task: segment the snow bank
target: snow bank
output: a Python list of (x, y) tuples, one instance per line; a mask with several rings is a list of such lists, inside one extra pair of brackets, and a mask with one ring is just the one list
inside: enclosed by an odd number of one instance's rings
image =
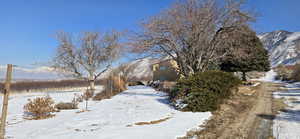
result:
[(271, 71), (266, 72), (265, 76), (261, 78), (257, 79), (252, 79), (254, 80), (268, 82), (279, 82), (275, 80), (275, 78), (277, 74), (274, 70), (269, 70)]
[[(68, 110), (57, 113), (55, 117), (43, 120), (23, 120), (23, 107), (28, 98), (32, 98), (45, 95), (45, 93), (34, 93), (11, 96), (9, 102), (9, 110), (7, 132), (6, 136), (9, 138), (18, 139), (83, 139), (97, 139), (95, 138), (107, 139), (173, 139), (186, 133), (189, 129), (196, 128), (201, 124), (211, 116), (210, 112), (203, 113), (181, 112), (176, 110), (169, 106), (166, 94), (155, 90), (151, 88), (142, 86), (134, 87), (108, 100), (104, 100), (99, 102), (93, 101), (89, 103), (90, 112), (76, 113), (80, 110)], [(56, 102), (63, 101), (71, 101), (74, 94), (80, 92), (54, 92), (49, 94)], [(134, 125), (138, 122), (149, 122), (165, 118), (169, 117), (171, 118), (158, 124), (144, 125)], [(85, 107), (81, 103), (80, 108)]]
[(289, 106), (284, 112), (280, 112), (276, 117), (273, 122), (273, 134), (276, 139), (300, 139), (300, 93), (300, 89), (296, 89), (294, 88), (299, 88), (299, 83), (294, 83), (296, 84), (286, 84), (286, 88), (290, 89), (290, 90), (278, 92), (274, 92), (274, 97), (277, 98), (285, 98), (285, 103)]

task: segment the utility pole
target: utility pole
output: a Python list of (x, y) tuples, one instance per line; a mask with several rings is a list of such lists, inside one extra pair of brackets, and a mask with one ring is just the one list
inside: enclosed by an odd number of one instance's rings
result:
[(1, 136), (0, 139), (4, 139), (5, 135), (6, 118), (7, 116), (8, 106), (8, 102), (10, 90), (10, 86), (12, 78), (12, 64), (8, 64), (7, 66), (7, 70), (5, 86), (3, 94), (3, 99), (2, 114), (1, 118), (0, 133)]

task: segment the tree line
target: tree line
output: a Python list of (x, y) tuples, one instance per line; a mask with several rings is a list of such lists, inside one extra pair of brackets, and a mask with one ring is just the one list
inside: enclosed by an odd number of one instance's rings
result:
[[(32, 90), (49, 89), (65, 88), (70, 87), (88, 87), (89, 85), (86, 81), (82, 80), (61, 80), (59, 81), (28, 81), (16, 82), (11, 84), (11, 90), (14, 91), (28, 91)], [(105, 84), (106, 80), (98, 80), (94, 83), (97, 85), (100, 85)], [(4, 83), (0, 82), (0, 90), (3, 90), (4, 88)]]

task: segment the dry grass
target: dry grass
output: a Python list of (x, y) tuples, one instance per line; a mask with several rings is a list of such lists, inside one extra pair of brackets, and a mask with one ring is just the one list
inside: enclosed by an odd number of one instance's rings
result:
[(166, 121), (172, 117), (168, 117), (166, 118), (161, 119), (148, 122), (140, 122), (134, 124), (136, 125), (147, 125), (158, 124), (163, 122)]
[(289, 98), (288, 99), (288, 100), (294, 102), (294, 101), (298, 101), (298, 99), (293, 97)]
[(239, 87), (238, 88), (238, 92), (244, 95), (252, 96), (253, 95), (256, 93), (255, 89), (248, 86), (241, 86)]
[(52, 98), (50, 97), (39, 97), (32, 100), (29, 99), (29, 102), (24, 106), (24, 110), (26, 115), (25, 119), (34, 119), (32, 120), (44, 119), (49, 118), (55, 116), (51, 113), (56, 112), (56, 109), (54, 107), (54, 102)]
[(78, 105), (70, 102), (61, 102), (55, 105), (56, 110), (57, 109), (60, 110), (65, 110), (78, 109)]
[[(147, 122), (138, 122), (133, 124), (136, 125), (140, 125), (138, 126), (145, 125), (149, 125), (158, 124), (168, 120), (172, 118), (173, 117), (168, 117), (161, 119)], [(134, 125), (128, 125), (125, 127), (131, 127)]]
[(272, 110), (272, 111), (274, 115), (274, 116), (280, 112), (278, 111), (282, 111), (285, 110), (286, 107), (288, 107), (288, 105), (284, 103), (285, 99), (283, 98), (279, 98), (281, 99), (273, 99)]
[(117, 77), (111, 77), (106, 81), (105, 88), (103, 91), (96, 93), (94, 97), (93, 96), (93, 100), (98, 101), (100, 101), (104, 99), (110, 99), (111, 97), (116, 95), (126, 90), (126, 84), (124, 80), (122, 78), (120, 79)]
[[(87, 81), (81, 80), (63, 80), (59, 81), (20, 81), (13, 83), (12, 82), (11, 89), (13, 91), (19, 92), (26, 91), (34, 90), (49, 89), (65, 88), (72, 87), (85, 87), (89, 85)], [(97, 85), (101, 85), (104, 84), (105, 81), (103, 80), (98, 80), (94, 83)], [(4, 83), (0, 82), (0, 89), (1, 91), (4, 87)]]

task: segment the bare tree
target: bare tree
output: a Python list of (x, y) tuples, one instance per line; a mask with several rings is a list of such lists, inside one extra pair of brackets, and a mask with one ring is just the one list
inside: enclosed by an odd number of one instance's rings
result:
[(135, 78), (134, 71), (139, 65), (138, 64), (140, 63), (136, 62), (138, 63), (129, 64), (131, 63), (127, 64), (123, 64), (121, 65), (117, 68), (112, 71), (112, 74), (115, 75), (119, 75), (126, 84), (131, 81)]
[(59, 42), (59, 45), (57, 50), (56, 55), (53, 61), (53, 67), (59, 70), (64, 71), (66, 76), (70, 76), (74, 77), (78, 79), (83, 79), (89, 81), (90, 89), (95, 90), (95, 81), (99, 76), (110, 68), (113, 61), (119, 57), (121, 45), (120, 40), (120, 32), (111, 31), (113, 32), (108, 32), (102, 35), (96, 32), (89, 32), (83, 33), (79, 39), (76, 44), (71, 36), (71, 35), (64, 32), (57, 33), (57, 38)]
[(223, 46), (217, 36), (222, 32), (245, 24), (254, 19), (248, 13), (241, 10), (242, 1), (235, 0), (228, 0), (224, 3), (219, 3), (215, 0), (184, 0), (176, 3), (170, 8), (142, 23), (142, 27), (143, 31), (134, 34), (131, 38), (133, 49), (134, 52), (143, 53), (150, 51), (154, 54), (168, 56), (177, 62), (181, 74), (187, 76), (196, 72), (202, 72), (208, 69), (211, 64), (227, 53), (220, 54), (216, 52)]

